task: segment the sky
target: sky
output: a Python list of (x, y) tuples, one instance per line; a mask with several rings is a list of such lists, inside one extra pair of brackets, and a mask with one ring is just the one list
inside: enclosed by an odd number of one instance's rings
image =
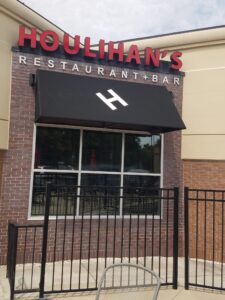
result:
[(107, 41), (116, 41), (170, 33), (220, 25), (225, 25), (225, 0), (47, 0), (19, 0), (21, 1), (64, 30), (73, 36), (77, 34), (84, 38), (86, 36), (90, 36), (92, 44), (98, 42), (101, 38)]

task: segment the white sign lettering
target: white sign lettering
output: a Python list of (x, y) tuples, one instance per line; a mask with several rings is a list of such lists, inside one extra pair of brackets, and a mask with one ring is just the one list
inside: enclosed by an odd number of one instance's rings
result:
[(24, 55), (19, 55), (19, 64), (24, 65), (33, 65), (37, 67), (42, 67), (46, 66), (50, 69), (55, 69), (56, 67), (59, 71), (63, 70), (76, 73), (83, 75), (84, 73), (89, 74), (96, 76), (106, 77), (111, 78), (109, 77), (120, 79), (136, 81), (148, 83), (158, 83), (162, 85), (170, 85), (179, 86), (181, 82), (181, 77), (177, 76), (170, 76), (162, 74), (153, 74), (150, 72), (147, 73), (143, 71), (137, 71), (111, 67), (107, 67), (100, 65), (96, 68), (91, 64), (87, 64), (78, 62), (74, 62), (69, 60), (65, 61), (66, 60), (46, 59), (40, 56), (38, 57), (28, 57)]
[(128, 103), (123, 100), (120, 96), (111, 89), (108, 89), (110, 90), (106, 90), (114, 97), (109, 98), (103, 97), (105, 96), (101, 93), (96, 93), (96, 94), (110, 109), (115, 110), (118, 108), (116, 106), (111, 103), (116, 101), (120, 102), (123, 106), (128, 106)]

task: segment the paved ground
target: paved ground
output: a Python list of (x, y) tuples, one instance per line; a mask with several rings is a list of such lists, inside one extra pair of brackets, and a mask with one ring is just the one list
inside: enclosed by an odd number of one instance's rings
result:
[[(191, 289), (187, 291), (183, 289), (184, 279), (184, 263), (183, 259), (179, 259), (179, 287), (176, 291), (175, 289), (162, 287), (159, 294), (158, 300), (170, 300), (174, 299), (179, 300), (191, 299), (196, 300), (214, 300), (225, 299), (225, 291), (221, 293), (217, 291)], [(101, 296), (100, 300), (112, 300), (116, 299), (125, 300), (150, 299), (151, 295), (151, 291), (146, 289), (144, 291), (139, 289), (131, 290), (124, 289), (124, 290), (109, 292)], [(40, 265), (36, 264), (34, 270), (27, 264), (25, 270), (20, 266), (17, 267), (16, 278), (16, 288), (20, 289), (23, 284), (24, 289), (31, 284), (31, 275), (33, 272), (33, 287), (38, 287), (40, 271)], [(80, 293), (51, 295), (45, 298), (50, 299), (55, 299), (60, 300), (64, 299), (69, 300), (94, 300), (95, 298), (96, 292), (88, 292), (84, 293)], [(5, 266), (0, 266), (0, 300), (9, 300), (10, 298), (8, 281), (5, 277)], [(84, 287), (87, 282), (87, 261), (83, 260), (81, 267), (81, 280), (80, 285)], [(94, 279), (96, 275), (96, 268), (95, 261), (92, 262), (90, 270), (89, 285), (94, 287), (95, 283)], [(215, 273), (214, 284), (219, 286), (221, 283), (221, 266), (216, 264), (214, 268)], [(65, 261), (64, 268), (64, 275), (63, 286), (65, 289), (68, 285), (69, 272), (70, 263)], [(52, 280), (52, 264), (47, 265), (46, 288), (51, 288)], [(15, 299), (25, 299), (29, 300), (38, 299), (38, 294), (22, 294), (16, 295)], [(204, 283), (203, 271), (204, 265), (200, 260), (199, 263), (198, 283)], [(207, 275), (205, 278), (205, 282), (210, 284), (212, 280), (211, 271), (211, 262), (206, 267)], [(74, 261), (73, 282), (78, 282), (77, 272), (79, 265), (78, 261)], [(190, 265), (190, 277), (194, 283), (195, 277), (195, 265), (193, 261)], [(55, 266), (56, 274), (61, 274), (62, 268), (62, 264), (58, 262)], [(54, 279), (55, 288), (60, 287), (61, 283), (59, 276)], [(99, 278), (104, 268), (104, 266), (100, 260), (99, 267)], [(167, 266), (170, 275), (171, 273), (172, 265), (170, 260)], [(119, 280), (120, 276), (120, 273), (115, 273), (114, 277)], [(21, 279), (24, 272), (25, 278), (24, 283)], [(138, 279), (140, 281), (143, 277), (140, 273)], [(225, 273), (224, 275), (223, 281), (225, 286)], [(164, 280), (165, 275), (162, 274), (162, 280)], [(125, 280), (125, 276), (123, 274), (123, 280)], [(156, 258), (156, 260), (156, 266), (158, 263)], [(135, 280), (137, 280), (137, 276), (135, 276)]]

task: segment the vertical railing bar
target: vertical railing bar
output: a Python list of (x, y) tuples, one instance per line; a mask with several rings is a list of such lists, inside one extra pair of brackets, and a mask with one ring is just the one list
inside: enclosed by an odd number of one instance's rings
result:
[(65, 192), (65, 199), (66, 205), (64, 213), (65, 214), (64, 218), (64, 222), (63, 237), (63, 241), (62, 258), (62, 262), (61, 279), (61, 291), (63, 290), (64, 274), (64, 269), (65, 253), (65, 245), (66, 237), (67, 221), (68, 205), (68, 189), (66, 186), (64, 190), (63, 188), (62, 191), (63, 195)]
[(105, 269), (107, 266), (107, 261), (108, 245), (108, 234), (109, 218), (109, 203), (107, 203), (107, 211), (106, 220), (106, 224), (105, 239)]
[[(131, 210), (132, 200), (131, 198), (130, 205), (130, 210), (129, 225), (129, 244), (128, 248), (129, 246), (128, 251), (128, 261), (130, 264), (131, 254), (131, 231), (132, 225), (131, 227), (132, 221), (132, 212)], [(130, 284), (130, 268), (128, 268), (128, 287)]]
[[(114, 228), (113, 243), (113, 263), (115, 263), (116, 247), (116, 241), (117, 225), (117, 208), (115, 204), (114, 213)], [(108, 198), (108, 193), (107, 196)], [(114, 272), (114, 267), (113, 270)]]
[[(124, 229), (124, 213), (122, 209), (121, 218), (122, 218), (121, 221), (121, 264), (123, 261), (123, 245)], [(121, 196), (119, 197), (122, 198), (122, 202), (123, 202), (123, 198), (125, 197)], [(119, 189), (122, 190), (122, 188)], [(121, 203), (121, 200), (120, 201)]]
[[(115, 262), (115, 258), (116, 242), (116, 233), (117, 227), (116, 229), (117, 225), (117, 218), (116, 213), (117, 215), (117, 209), (115, 204), (114, 219), (114, 227), (113, 242), (113, 265)], [(114, 271), (115, 271), (113, 267), (112, 284), (113, 288), (114, 286)]]
[(83, 140), (84, 131), (81, 127), (80, 132), (79, 151), (78, 166), (78, 170), (77, 187), (77, 192), (76, 213), (76, 217), (79, 217), (80, 205), (81, 196), (80, 198), (81, 190), (81, 179), (82, 159)]
[[(9, 280), (10, 290), (10, 300), (13, 300), (14, 298), (14, 290), (15, 272), (15, 265), (16, 267), (15, 260), (15, 249), (17, 246), (17, 241), (15, 238), (16, 235), (15, 230), (15, 225), (9, 222), (8, 225), (8, 242), (7, 261), (7, 271), (6, 276)], [(14, 244), (13, 242), (14, 240)]]
[(169, 226), (169, 204), (170, 198), (169, 191), (167, 188), (166, 193), (166, 203), (167, 201), (166, 208), (166, 283), (168, 283), (168, 248), (169, 244), (168, 240)]
[(186, 290), (189, 289), (189, 191), (188, 187), (185, 187), (184, 190), (184, 219), (185, 241), (184, 245), (185, 249), (185, 288)]
[(76, 192), (74, 196), (74, 201), (72, 202), (76, 201), (73, 205), (73, 214), (72, 231), (72, 236), (71, 247), (71, 251), (70, 268), (70, 290), (72, 287), (73, 270), (73, 263), (74, 247), (74, 240), (75, 226), (76, 214), (77, 198), (78, 200), (77, 192), (77, 188), (78, 188), (76, 185)]
[(120, 172), (121, 170), (120, 181), (120, 216), (122, 216), (123, 212), (123, 202), (124, 188), (123, 190), (124, 182), (124, 164), (125, 148), (125, 133), (122, 133), (122, 139), (121, 156), (121, 168)]
[(33, 284), (33, 279), (34, 263), (34, 257), (36, 242), (36, 227), (34, 227), (34, 235), (33, 244), (32, 249), (33, 247), (32, 254), (32, 261), (31, 276), (31, 283), (30, 285), (32, 290)]
[(196, 233), (195, 240), (196, 238), (195, 242), (196, 252), (195, 269), (195, 284), (197, 284), (198, 280), (198, 252), (198, 222), (199, 206), (199, 192), (197, 189), (196, 194)]
[(50, 216), (52, 214), (53, 216), (56, 212), (55, 211), (56, 206), (55, 208), (56, 204), (55, 206), (55, 201), (52, 201), (50, 209)]
[(12, 225), (11, 228), (13, 228), (13, 232), (14, 240), (13, 238), (14, 245), (13, 249), (14, 249), (12, 257), (12, 265), (11, 267), (12, 269), (10, 273), (11, 273), (10, 288), (10, 300), (14, 300), (15, 288), (15, 283), (16, 269), (17, 255), (18, 237), (18, 226), (17, 228), (14, 224), (10, 224)]
[(139, 237), (140, 231), (139, 233), (140, 225), (140, 201), (141, 203), (140, 199), (140, 195), (138, 198), (139, 198), (138, 205), (138, 209), (137, 224), (137, 245), (136, 258), (136, 262), (138, 265), (139, 261)]
[(222, 239), (221, 244), (222, 242), (221, 253), (221, 289), (223, 289), (223, 269), (224, 253), (224, 216), (223, 218), (224, 214), (224, 209), (225, 193), (223, 192), (221, 192), (222, 196)]
[[(107, 267), (108, 257), (107, 258), (108, 250), (108, 235), (109, 219), (109, 203), (107, 203), (107, 209), (106, 220), (106, 224), (105, 239), (105, 268)], [(106, 285), (106, 279), (104, 282), (104, 288)]]
[(100, 228), (101, 218), (101, 203), (100, 201), (99, 207), (98, 220), (98, 224), (97, 239), (97, 254), (96, 269), (96, 287), (97, 289), (98, 281), (98, 274), (99, 258), (99, 250), (100, 234), (100, 230), (101, 226)]
[(131, 207), (132, 203), (131, 202), (132, 202), (132, 198), (131, 197), (130, 203), (130, 208), (129, 223), (129, 243), (128, 258), (130, 260), (128, 260), (130, 264), (131, 254), (131, 235), (132, 225), (131, 227), (132, 221), (132, 213), (131, 209), (132, 205)]
[[(81, 286), (81, 263), (82, 255), (83, 239), (83, 231), (84, 215), (84, 210), (85, 206), (84, 201), (85, 203), (85, 199), (83, 196), (82, 207), (81, 222), (80, 239), (80, 247), (79, 264), (79, 280), (78, 287), (80, 290)], [(81, 200), (81, 197), (80, 198)]]
[(26, 226), (25, 231), (24, 244), (23, 259), (23, 264), (22, 279), (22, 291), (24, 287), (24, 282), (25, 266), (26, 254), (27, 238), (27, 232), (28, 228)]
[(93, 206), (93, 195), (91, 198), (91, 208), (89, 220), (89, 229), (88, 246), (88, 261), (87, 278), (87, 290), (89, 287), (89, 281), (90, 273), (89, 275), (90, 269), (90, 256), (91, 246), (91, 242), (92, 226), (92, 222)]
[(177, 289), (178, 273), (178, 243), (179, 225), (178, 219), (179, 211), (179, 190), (176, 186), (174, 189), (174, 229), (173, 250), (173, 289)]
[(148, 213), (147, 210), (147, 206), (146, 204), (145, 214), (144, 229), (145, 227), (144, 234), (144, 265), (146, 268), (146, 264), (147, 250), (147, 223), (148, 225), (147, 220)]
[(159, 217), (159, 273), (158, 273), (160, 278), (161, 274), (161, 247), (162, 245), (161, 246), (162, 240), (161, 241), (162, 236), (161, 238), (162, 232), (161, 233), (162, 229), (162, 193), (163, 193), (162, 189), (159, 189), (159, 195), (160, 197), (159, 202), (160, 206)]
[(52, 273), (53, 271), (52, 278), (52, 291), (54, 290), (55, 280), (55, 270), (56, 254), (57, 240), (58, 226), (59, 204), (59, 198), (60, 200), (59, 193), (59, 188), (57, 188), (57, 198), (56, 209), (55, 216), (56, 214), (55, 227), (54, 243), (53, 258), (53, 269)]
[[(148, 215), (147, 207), (147, 203), (148, 199), (145, 199), (146, 203), (145, 201), (145, 206), (144, 210), (145, 212), (144, 227), (144, 267), (146, 267), (146, 263), (147, 249), (147, 213)], [(144, 285), (146, 282), (146, 272), (144, 272)]]
[(215, 191), (213, 191), (213, 266), (212, 287), (214, 287), (214, 281), (215, 277), (214, 279), (215, 273)]
[[(136, 255), (136, 264), (140, 263), (139, 262), (139, 234), (140, 218), (140, 195), (141, 197), (140, 193), (140, 189), (139, 191), (138, 204), (138, 210), (137, 214), (138, 212), (137, 221), (137, 234), (136, 238), (137, 242)], [(138, 280), (139, 270), (140, 269), (136, 268), (136, 285), (138, 285)]]
[(9, 221), (8, 226), (8, 238), (7, 255), (7, 266), (6, 273), (6, 277), (7, 279), (8, 277), (10, 282), (10, 275), (11, 259), (12, 261), (11, 255), (11, 251), (13, 251), (12, 242), (11, 243), (12, 239), (12, 225)]
[(151, 243), (151, 249), (152, 255), (151, 268), (153, 271), (154, 263), (154, 234), (155, 220), (154, 205), (154, 198), (153, 200), (151, 196), (152, 215), (152, 230), (151, 234), (152, 238)]
[(40, 281), (40, 287), (39, 298), (43, 298), (44, 292), (45, 274), (46, 262), (47, 250), (48, 232), (49, 217), (49, 213), (51, 197), (51, 183), (47, 183), (46, 190), (46, 200), (45, 211), (44, 222), (43, 233), (42, 252), (41, 268)]
[(207, 255), (206, 257), (207, 252), (206, 251), (207, 245), (206, 240), (207, 242), (207, 203), (206, 198), (207, 200), (206, 194), (206, 190), (204, 193), (205, 214), (204, 217), (204, 286), (206, 282), (206, 261)]
[[(122, 209), (121, 222), (121, 264), (123, 261), (123, 248), (124, 232), (124, 213)], [(123, 271), (121, 266), (120, 271), (120, 286), (122, 286), (123, 275)]]

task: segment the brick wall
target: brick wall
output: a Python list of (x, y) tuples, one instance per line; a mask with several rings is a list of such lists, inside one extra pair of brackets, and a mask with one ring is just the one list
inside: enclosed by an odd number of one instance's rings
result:
[(203, 160), (205, 161), (197, 160), (185, 160), (183, 164), (184, 165), (183, 170), (184, 168), (184, 182), (185, 186), (187, 186), (191, 188), (210, 189), (221, 189), (225, 190), (225, 161), (221, 161)]
[[(209, 192), (205, 193), (201, 192), (197, 196), (203, 200), (198, 202), (191, 200), (189, 203), (189, 233), (190, 255), (192, 257), (204, 258), (210, 260), (221, 261), (225, 261), (225, 254), (222, 253), (225, 246), (225, 192)], [(225, 190), (225, 161), (212, 161), (188, 160), (184, 162), (184, 180), (185, 186), (194, 189)], [(191, 196), (195, 198), (197, 194), (191, 193)], [(205, 199), (209, 199), (206, 203)]]
[[(33, 62), (35, 57), (39, 57), (32, 54), (25, 54), (18, 52), (14, 52), (12, 66), (12, 83), (10, 127), (10, 133), (9, 150), (4, 153), (4, 155), (0, 153), (0, 165), (2, 160), (2, 172), (1, 193), (2, 205), (1, 209), (0, 238), (0, 263), (6, 263), (7, 235), (7, 227), (8, 221), (14, 221), (20, 224), (35, 223), (35, 221), (28, 221), (28, 214), (31, 172), (32, 164), (32, 150), (34, 123), (35, 105), (35, 97), (33, 88), (29, 84), (29, 77), (30, 73), (35, 73), (37, 68), (48, 69), (46, 62), (49, 58), (47, 57), (40, 57), (40, 66), (34, 66)], [(165, 134), (164, 147), (164, 187), (171, 187), (178, 186), (182, 190), (183, 186), (181, 154), (181, 133), (179, 132)], [(179, 112), (181, 112), (182, 100), (182, 77), (180, 77), (180, 85), (166, 84), (167, 88), (173, 93), (174, 98), (174, 102)], [(55, 66), (51, 71), (57, 71), (76, 74), (76, 71), (71, 71), (72, 67), (70, 68), (75, 62), (62, 60), (68, 62), (64, 71), (60, 59), (54, 58)], [(140, 76), (135, 80), (133, 75), (129, 75), (128, 79), (120, 79), (127, 81), (133, 81), (148, 84), (155, 84), (145, 80)], [(182, 241), (183, 225), (183, 219), (182, 215), (183, 209), (183, 204), (180, 200), (180, 238)], [(81, 68), (80, 74), (91, 76), (96, 76), (98, 65), (89, 64), (92, 68), (92, 74), (88, 74)], [(19, 64), (19, 55), (25, 55), (27, 58), (27, 65)], [(114, 79), (109, 76), (110, 69), (113, 67), (105, 66), (105, 74), (104, 78)], [(160, 80), (156, 85), (162, 85), (162, 79), (165, 74), (158, 74)], [(150, 77), (153, 73), (142, 71), (137, 71), (142, 75), (146, 74)], [(167, 74), (169, 81), (173, 82), (173, 75)], [(172, 225), (169, 228), (171, 235), (173, 231)], [(115, 70), (120, 70), (116, 67)]]
[[(3, 202), (3, 168), (4, 158), (6, 151), (0, 150), (0, 213), (1, 211), (0, 220), (0, 236), (6, 236), (5, 228), (5, 224), (4, 215), (6, 207), (5, 206)], [(2, 259), (0, 256), (0, 265), (4, 263), (2, 262), (5, 262), (5, 256), (3, 255)], [(0, 246), (0, 250), (1, 252), (1, 248)]]
[[(154, 221), (143, 218), (132, 218), (116, 219), (112, 218), (108, 219), (76, 219), (75, 222), (71, 219), (63, 220), (51, 221), (49, 227), (48, 236), (47, 261), (76, 259), (101, 258), (108, 258), (113, 257), (122, 258), (126, 257), (135, 258), (142, 258), (148, 256), (159, 256), (159, 251), (161, 256), (168, 257), (173, 255), (173, 233), (171, 229), (173, 222), (172, 214), (167, 221), (166, 212), (163, 220), (155, 219)], [(32, 250), (34, 238), (34, 230), (30, 229), (27, 231), (21, 227), (19, 234), (17, 256), (17, 263), (28, 262), (32, 262)], [(40, 262), (42, 242), (41, 236), (42, 228), (35, 234), (35, 248), (34, 261)], [(64, 232), (65, 226), (67, 230)]]

